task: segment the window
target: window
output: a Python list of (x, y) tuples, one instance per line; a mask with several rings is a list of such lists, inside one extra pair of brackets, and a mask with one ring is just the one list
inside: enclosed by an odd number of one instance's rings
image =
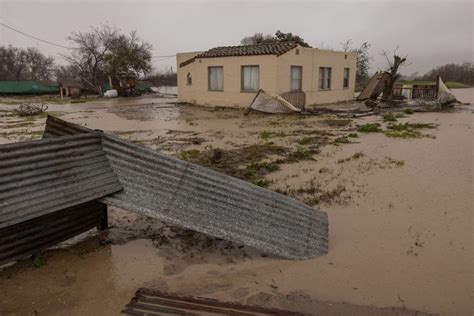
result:
[(344, 68), (343, 79), (343, 88), (349, 88), (349, 68)]
[(331, 75), (332, 69), (329, 67), (320, 67), (319, 70), (319, 89), (322, 90), (330, 90), (331, 88)]
[(191, 73), (187, 73), (187, 85), (192, 85), (192, 77)]
[(259, 66), (242, 66), (241, 69), (241, 91), (248, 92), (254, 92), (259, 90)]
[(291, 83), (290, 90), (293, 91), (301, 91), (302, 89), (302, 66), (291, 66)]
[(223, 67), (221, 66), (214, 66), (208, 68), (208, 90), (211, 91), (222, 91), (224, 90), (224, 86)]

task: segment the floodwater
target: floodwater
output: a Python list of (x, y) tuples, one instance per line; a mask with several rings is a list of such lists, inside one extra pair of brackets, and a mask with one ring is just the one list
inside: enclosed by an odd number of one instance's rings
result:
[[(329, 213), (329, 254), (309, 260), (291, 261), (263, 255), (254, 250), (213, 241), (202, 236), (198, 238), (179, 231), (166, 240), (162, 222), (111, 207), (109, 243), (101, 246), (93, 236), (73, 246), (46, 252), (47, 265), (35, 268), (29, 259), (0, 271), (0, 314), (51, 314), (56, 315), (117, 314), (141, 286), (179, 293), (326, 315), (347, 314), (356, 315), (412, 315), (416, 311), (446, 315), (472, 315), (472, 271), (473, 153), (472, 106), (447, 113), (418, 113), (401, 118), (399, 122), (437, 123), (436, 129), (422, 130), (431, 137), (411, 139), (390, 138), (381, 133), (360, 134), (349, 144), (322, 146), (313, 160), (281, 165), (281, 169), (268, 174), (269, 188), (289, 191), (315, 184), (322, 188), (344, 187), (343, 193), (333, 200), (324, 200), (314, 205)], [(183, 149), (234, 148), (270, 141), (293, 150), (302, 130), (320, 129), (333, 134), (333, 138), (353, 130), (355, 126), (375, 121), (384, 124), (377, 116), (355, 119), (347, 126), (331, 127), (323, 122), (329, 117), (306, 117), (252, 114), (244, 118), (242, 110), (223, 110), (173, 106), (169, 100), (148, 97), (94, 102), (82, 104), (50, 105), (50, 110), (67, 120), (93, 128), (99, 128), (144, 145), (176, 155)], [(3, 116), (0, 144), (33, 137), (29, 131), (42, 130), (45, 118), (39, 118), (22, 134), (23, 127), (12, 127), (19, 118), (14, 116)], [(264, 140), (260, 135), (263, 130), (288, 135)], [(462, 89), (463, 102), (473, 102), (473, 89)], [(0, 109), (13, 109), (15, 105), (0, 104)], [(347, 159), (357, 153), (359, 158)]]

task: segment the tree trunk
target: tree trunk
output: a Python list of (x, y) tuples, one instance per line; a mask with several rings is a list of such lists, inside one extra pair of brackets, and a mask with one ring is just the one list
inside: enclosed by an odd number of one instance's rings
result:
[(385, 99), (389, 100), (393, 99), (393, 88), (395, 83), (399, 76), (398, 74), (398, 70), (401, 65), (406, 61), (406, 58), (402, 58), (396, 55), (394, 57), (394, 62), (392, 66), (390, 68), (390, 75), (387, 81), (386, 82), (383, 92), (383, 99)]

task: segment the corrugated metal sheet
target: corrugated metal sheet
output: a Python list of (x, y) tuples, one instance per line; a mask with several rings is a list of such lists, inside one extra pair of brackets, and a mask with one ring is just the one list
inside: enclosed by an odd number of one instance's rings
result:
[(62, 137), (9, 144), (0, 146), (0, 228), (2, 228), (96, 199), (117, 191), (122, 188), (108, 161), (102, 148), (100, 135), (89, 133)]
[(146, 289), (139, 289), (130, 303), (126, 305), (126, 309), (122, 311), (123, 314), (140, 316), (163, 315), (246, 315), (250, 316), (255, 315), (274, 315), (297, 316), (303, 316), (303, 313), (293, 312), (272, 308), (266, 308), (258, 306), (252, 306), (229, 302), (222, 302), (212, 299), (180, 295)]
[[(102, 199), (105, 203), (140, 213), (219, 238), (251, 246), (265, 252), (288, 258), (308, 258), (327, 253), (328, 245), (328, 225), (327, 214), (288, 197), (206, 168), (185, 162), (144, 147), (130, 143), (104, 133), (103, 145), (111, 164), (125, 190), (110, 195)], [(72, 133), (83, 132), (88, 130), (49, 116), (44, 137), (50, 137)]]
[(4, 228), (0, 230), (0, 265), (38, 252), (68, 239), (76, 235), (98, 226), (104, 220), (102, 216), (106, 216), (106, 205), (95, 201), (91, 201), (45, 215)]

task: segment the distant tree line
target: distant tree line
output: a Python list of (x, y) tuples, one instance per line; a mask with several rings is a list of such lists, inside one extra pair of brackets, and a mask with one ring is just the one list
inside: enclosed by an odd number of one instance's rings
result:
[(466, 62), (461, 64), (448, 64), (441, 66), (435, 68), (427, 72), (421, 79), (429, 81), (436, 80), (438, 74), (445, 82), (450, 81), (459, 82), (470, 86), (474, 86), (474, 64), (470, 62)]
[(40, 52), (37, 48), (29, 48), (23, 49), (10, 46), (0, 46), (0, 80), (25, 80), (52, 81), (55, 67), (54, 60), (52, 57), (47, 57)]

